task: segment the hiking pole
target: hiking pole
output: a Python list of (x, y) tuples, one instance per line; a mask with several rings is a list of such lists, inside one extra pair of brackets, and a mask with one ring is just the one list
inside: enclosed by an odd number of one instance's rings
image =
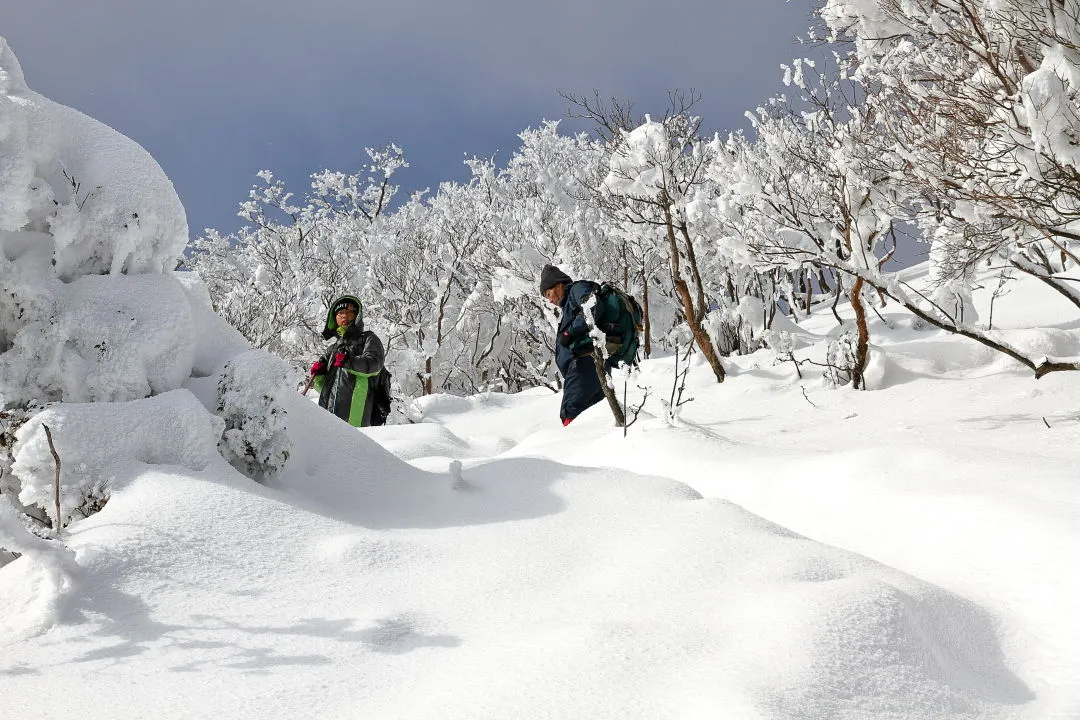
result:
[(310, 376), (301, 394), (306, 397), (307, 393), (313, 385), (314, 376)]

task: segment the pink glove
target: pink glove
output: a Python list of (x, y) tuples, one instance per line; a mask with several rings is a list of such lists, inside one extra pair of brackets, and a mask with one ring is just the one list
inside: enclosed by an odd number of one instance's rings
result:
[(313, 377), (322, 374), (326, 373), (326, 367), (322, 361), (319, 360), (311, 365), (309, 373)]
[(343, 367), (347, 356), (345, 352), (340, 352), (335, 355), (333, 365), (335, 368), (339, 368)]

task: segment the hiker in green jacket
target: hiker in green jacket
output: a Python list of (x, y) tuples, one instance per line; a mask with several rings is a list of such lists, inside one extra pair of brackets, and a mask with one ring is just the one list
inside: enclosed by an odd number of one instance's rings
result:
[(372, 390), (375, 379), (383, 368), (385, 359), (384, 348), (377, 335), (363, 329), (362, 304), (356, 296), (346, 295), (339, 298), (330, 306), (323, 335), (324, 339), (335, 339), (333, 344), (310, 368), (313, 385), (319, 392), (319, 405), (357, 428), (371, 425), (374, 394)]

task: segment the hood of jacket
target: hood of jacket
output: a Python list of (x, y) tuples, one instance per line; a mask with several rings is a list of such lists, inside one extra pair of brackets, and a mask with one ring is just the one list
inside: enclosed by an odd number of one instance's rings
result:
[(348, 301), (354, 303), (358, 309), (357, 317), (353, 324), (359, 332), (363, 330), (363, 306), (360, 300), (356, 296), (350, 295), (343, 295), (334, 300), (329, 306), (327, 314), (326, 324), (322, 333), (323, 339), (330, 339), (343, 333), (343, 329), (339, 327), (336, 321), (334, 308), (343, 301)]

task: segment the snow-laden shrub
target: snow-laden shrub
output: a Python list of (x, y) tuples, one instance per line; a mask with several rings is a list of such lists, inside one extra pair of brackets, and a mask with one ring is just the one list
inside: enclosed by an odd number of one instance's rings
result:
[[(5, 478), (10, 478), (10, 465), (13, 458), (13, 450), (16, 440), (16, 432), (36, 410), (32, 410), (25, 408), (12, 408), (8, 409), (0, 409), (0, 493), (5, 492), (10, 486), (5, 483)], [(0, 397), (0, 407), (2, 407), (2, 397)]]
[(936, 287), (931, 299), (935, 306), (939, 307), (956, 322), (974, 325), (979, 321), (979, 314), (973, 301), (971, 284), (968, 278), (946, 280)]
[[(0, 494), (21, 513), (25, 525), (32, 531), (44, 536), (49, 532), (50, 521), (43, 508), (35, 506), (28, 508), (17, 499), (21, 488), (21, 483), (11, 470), (14, 459), (17, 432), (27, 421), (41, 410), (40, 406), (29, 407), (16, 407), (0, 410)], [(0, 558), (1, 565), (4, 559)]]
[(55, 528), (54, 494), (55, 464), (43, 426), (49, 426), (61, 463), (61, 523), (65, 523), (107, 500), (114, 486), (146, 465), (173, 465), (199, 472), (218, 456), (216, 447), (223, 428), (221, 420), (210, 414), (188, 390), (178, 390), (146, 399), (120, 403), (56, 404), (30, 418), (17, 431), (12, 472), (20, 484), (18, 499), (23, 505), (44, 508)]
[(235, 467), (247, 476), (257, 480), (265, 478), (281, 470), (289, 459), (291, 444), (285, 423), (286, 412), (281, 403), (282, 393), (295, 392), (288, 387), (290, 369), (283, 360), (263, 350), (251, 350), (226, 363), (218, 382), (218, 412), (225, 422), (225, 430), (219, 445), (222, 455)]
[(761, 339), (764, 345), (771, 349), (775, 354), (778, 362), (791, 360), (797, 345), (795, 338), (791, 332), (776, 330), (766, 330), (762, 335)]
[(193, 337), (190, 304), (179, 285), (162, 280), (162, 273), (173, 269), (187, 242), (187, 226), (184, 211), (170, 181), (150, 155), (133, 140), (74, 110), (52, 102), (29, 89), (14, 54), (0, 37), (0, 392), (6, 404), (24, 406), (31, 401), (125, 401), (177, 388), (191, 374)]
[(29, 271), (18, 261), (9, 266), (16, 274), (3, 283), (18, 300), (18, 310), (0, 300), (0, 311), (10, 308), (9, 318), (18, 315), (20, 328), (9, 339), (8, 351), (0, 354), (0, 389), (9, 403), (25, 403), (32, 400), (73, 402), (128, 401), (176, 389), (190, 376), (194, 362), (195, 332), (189, 299), (180, 285), (172, 276), (148, 275), (85, 276), (67, 284)]
[(28, 88), (18, 61), (4, 39), (0, 38), (0, 229), (11, 232), (36, 231), (35, 242), (46, 246), (51, 257), (53, 272), (64, 280), (87, 274), (114, 273), (159, 273), (173, 268), (188, 242), (186, 215), (172, 185), (156, 161), (136, 142), (71, 108), (54, 103)]
[(846, 385), (852, 381), (852, 371), (856, 366), (858, 336), (856, 330), (850, 329), (830, 341), (827, 348), (826, 359), (827, 368), (824, 373), (825, 380), (836, 386)]
[(765, 329), (765, 305), (757, 298), (748, 296), (743, 298), (736, 307), (727, 306), (709, 312), (704, 323), (714, 340), (718, 351), (723, 355), (748, 355), (763, 347), (761, 336)]

